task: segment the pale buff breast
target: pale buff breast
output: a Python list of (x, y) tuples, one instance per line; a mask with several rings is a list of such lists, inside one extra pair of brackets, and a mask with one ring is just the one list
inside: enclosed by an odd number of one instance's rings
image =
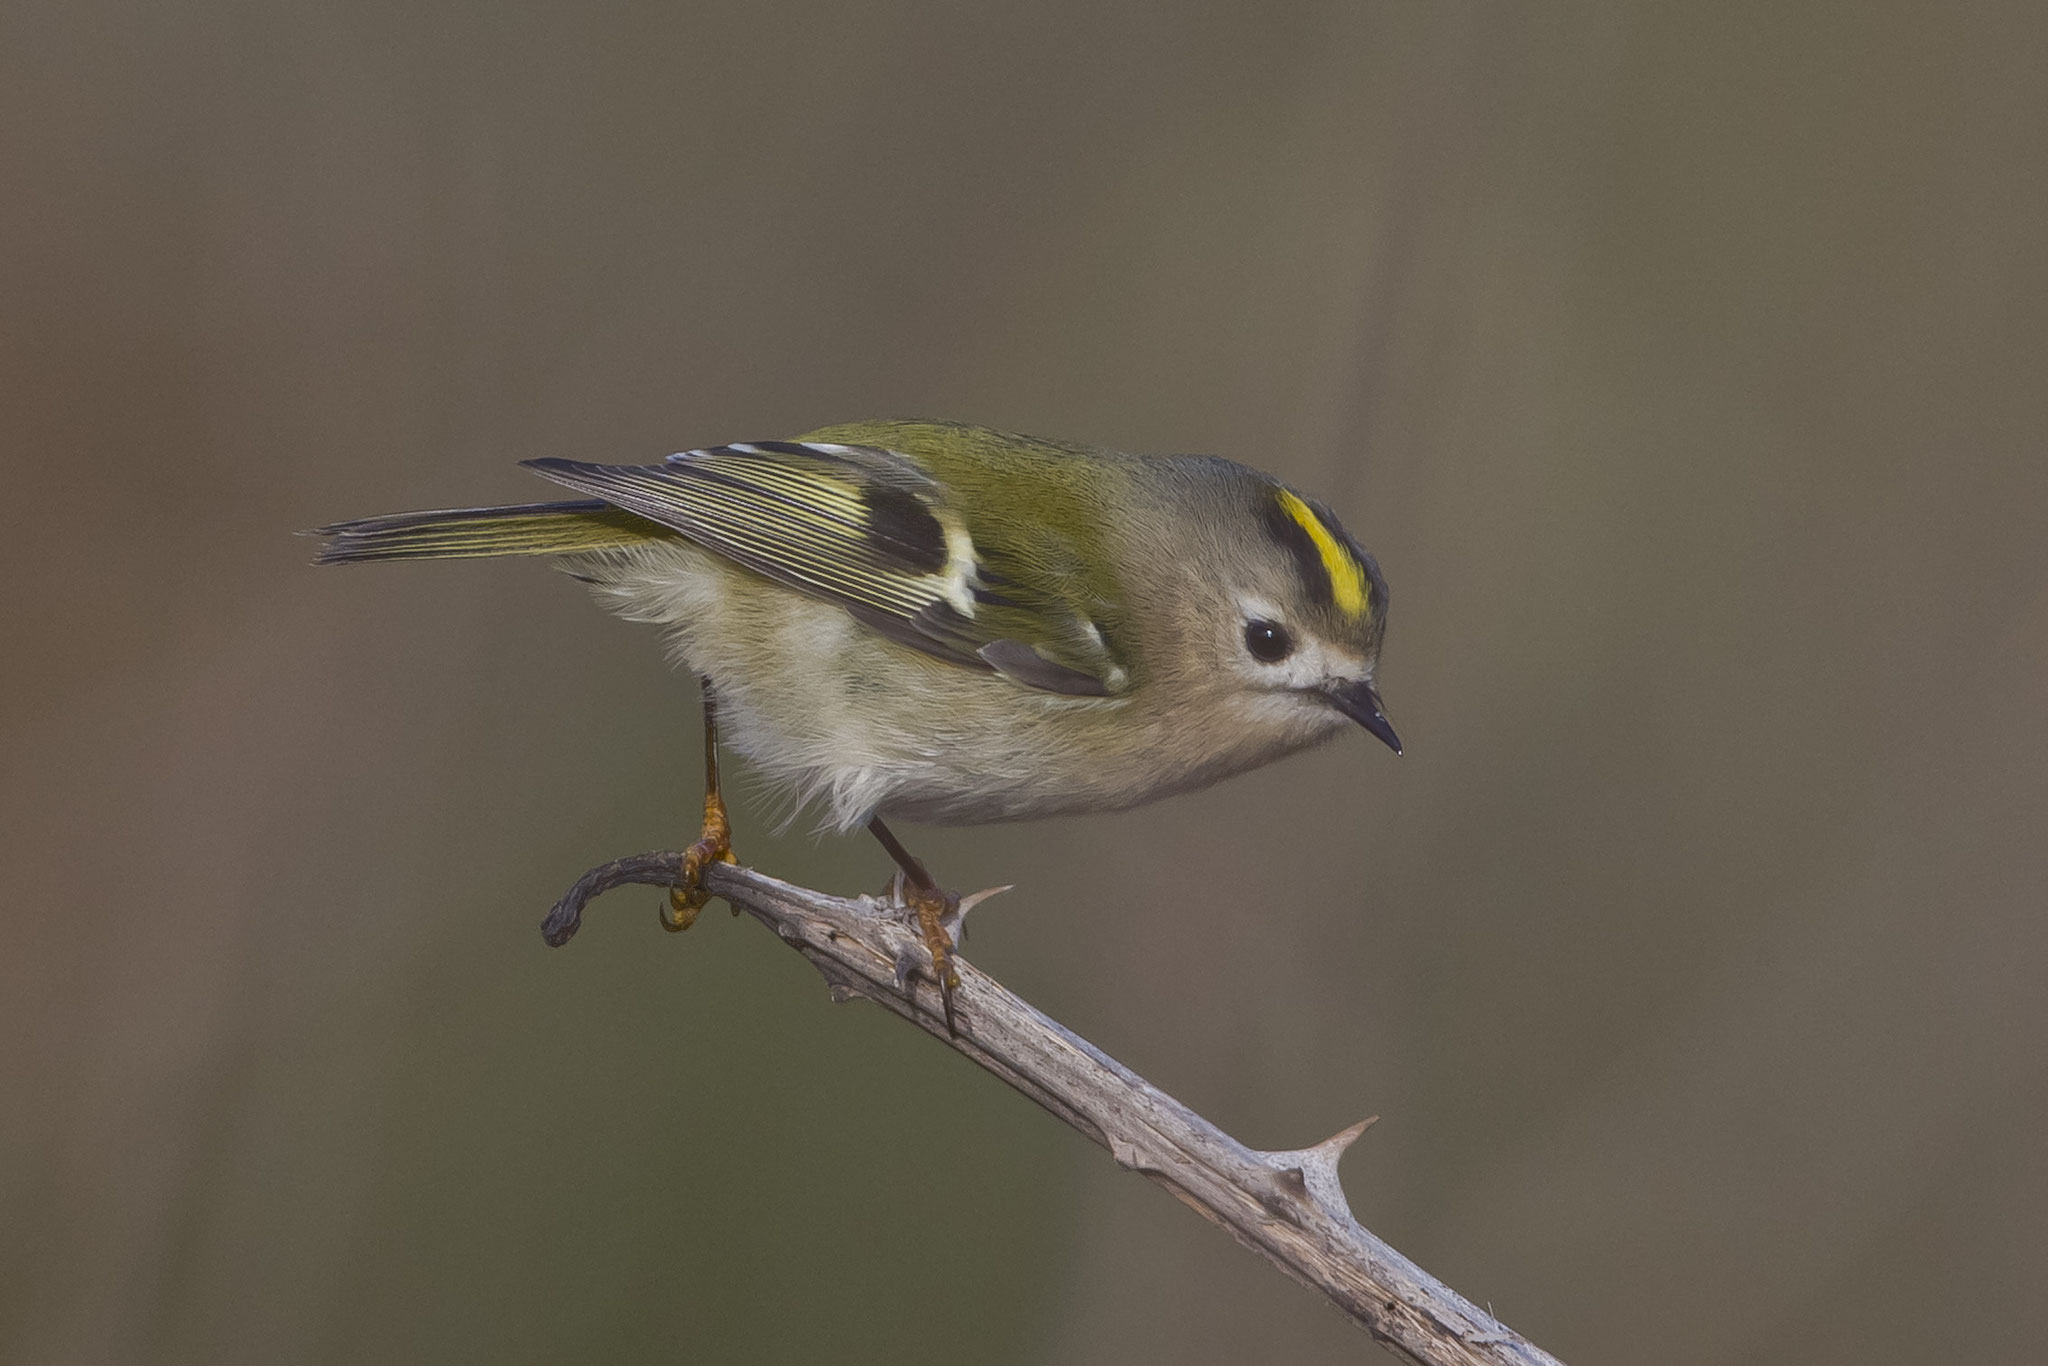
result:
[(1120, 808), (1210, 783), (1314, 743), (1343, 724), (1318, 711), (1280, 710), (1212, 688), (1181, 686), (1165, 696), (1141, 687), (1118, 698), (1082, 698), (1038, 692), (996, 675), (939, 660), (884, 639), (836, 606), (783, 588), (683, 540), (577, 558), (569, 564), (611, 611), (663, 626), (678, 664), (715, 681), (722, 741), (745, 759), (790, 814), (816, 804), (825, 828), (848, 830), (877, 813), (922, 822), (963, 824)]

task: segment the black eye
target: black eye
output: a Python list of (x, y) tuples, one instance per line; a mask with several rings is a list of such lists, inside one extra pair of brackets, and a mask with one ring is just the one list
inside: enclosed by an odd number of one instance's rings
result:
[(1247, 622), (1244, 632), (1245, 647), (1255, 659), (1265, 663), (1276, 663), (1286, 658), (1294, 650), (1294, 642), (1285, 628), (1276, 623), (1262, 619)]

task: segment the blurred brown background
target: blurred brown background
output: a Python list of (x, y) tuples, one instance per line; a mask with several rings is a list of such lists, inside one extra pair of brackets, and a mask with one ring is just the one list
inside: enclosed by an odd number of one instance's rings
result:
[[(647, 632), (603, 617), (574, 584), (528, 562), (312, 570), (294, 528), (379, 511), (550, 496), (513, 462), (542, 454), (627, 462), (864, 415), (940, 415), (1137, 449), (1235, 454), (1321, 492), (1383, 559), (1396, 603), (1384, 684), (1407, 758), (1359, 737), (1203, 794), (1117, 818), (915, 835), (955, 886), (1021, 883), (979, 926), (973, 959), (1253, 1144), (1295, 1147), (1377, 1111), (1345, 1174), (1367, 1224), (1571, 1363), (2042, 1361), (2048, 1245), (2048, 404), (2048, 22), (2040, 6), (1591, 6), (1545, 16), (1491, 5), (395, 4), (11, 4), (0, 7), (0, 451), (6, 462), (0, 745), (0, 1359), (25, 1363), (388, 1361), (1337, 1362), (1379, 1355), (1336, 1315), (996, 1082), (868, 1007), (832, 1007), (816, 975), (748, 922), (659, 934), (651, 892), (619, 893), (567, 951), (544, 950), (539, 915), (589, 862), (678, 841), (697, 800), (694, 700)], [(887, 866), (870, 842), (772, 838), (743, 804), (740, 853), (769, 871), (843, 891), (878, 886)]]

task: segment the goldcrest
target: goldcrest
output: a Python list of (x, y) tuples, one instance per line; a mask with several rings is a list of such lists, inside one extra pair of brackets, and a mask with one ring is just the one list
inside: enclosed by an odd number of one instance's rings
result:
[(1321, 742), (1354, 723), (1400, 752), (1375, 682), (1389, 599), (1378, 565), (1323, 505), (1258, 470), (1214, 456), (1139, 456), (945, 422), (876, 421), (833, 426), (793, 439), (700, 448), (637, 467), (538, 458), (527, 467), (581, 496), (576, 501), (399, 514), (325, 526), (319, 562), (550, 555), (619, 615), (660, 626), (677, 661), (704, 680), (708, 792), (704, 833), (690, 848), (666, 920), (681, 929), (702, 905), (701, 868), (733, 856), (715, 769), (719, 743), (742, 755), (791, 810), (813, 807), (833, 831), (868, 824), (901, 865), (951, 1015), (950, 898), (895, 838), (883, 819), (962, 824), (1119, 809), (1211, 783)]

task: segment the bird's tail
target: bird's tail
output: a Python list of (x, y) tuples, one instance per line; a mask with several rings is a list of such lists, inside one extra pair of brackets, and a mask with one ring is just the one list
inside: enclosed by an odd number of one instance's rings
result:
[(314, 561), (320, 564), (430, 558), (468, 558), (525, 555), (568, 555), (626, 547), (676, 535), (667, 528), (606, 503), (594, 500), (404, 513), (336, 523), (308, 532), (326, 539)]

